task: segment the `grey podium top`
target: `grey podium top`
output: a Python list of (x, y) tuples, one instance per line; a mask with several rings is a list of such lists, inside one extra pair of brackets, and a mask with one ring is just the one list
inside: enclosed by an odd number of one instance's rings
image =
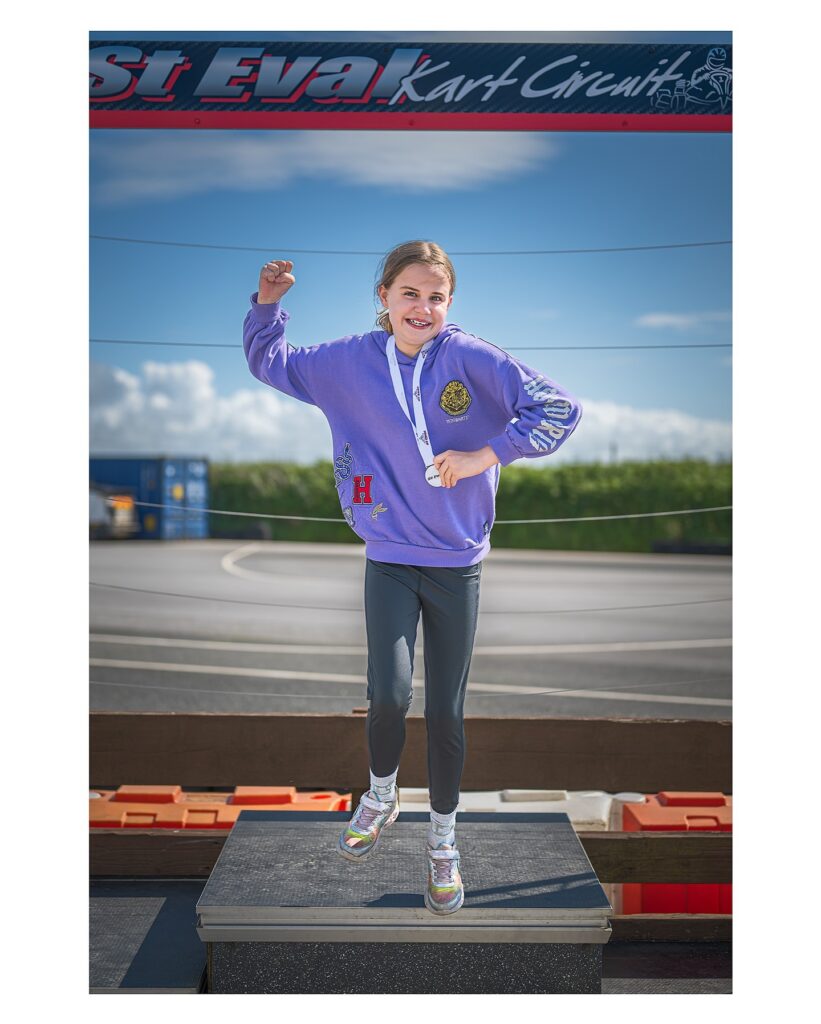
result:
[(381, 836), (378, 849), (363, 863), (348, 862), (335, 851), (340, 833), (352, 816), (347, 812), (295, 812), (243, 811), (232, 829), (197, 904), (199, 937), (204, 941), (338, 941), (607, 942), (611, 931), (607, 915), (613, 911), (566, 813), (464, 813), (457, 816), (457, 847), (462, 854), (460, 868), (465, 888), (465, 904), (454, 914), (441, 916), (430, 913), (422, 901), (427, 875), (426, 843), (429, 814), (404, 811)]

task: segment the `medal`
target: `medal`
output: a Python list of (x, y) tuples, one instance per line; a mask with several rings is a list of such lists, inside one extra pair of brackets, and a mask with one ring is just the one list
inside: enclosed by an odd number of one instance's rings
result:
[(429, 465), (426, 469), (425, 476), (426, 480), (431, 486), (438, 487), (442, 487), (441, 479), (438, 471), (434, 465)]
[(442, 487), (440, 475), (433, 462), (434, 457), (427, 430), (421, 398), (421, 372), (429, 349), (434, 339), (427, 342), (421, 349), (417, 357), (412, 381), (414, 416), (409, 410), (395, 352), (395, 339), (390, 335), (386, 347), (386, 353), (395, 394), (400, 405), (413, 428), (415, 438), (425, 470), (425, 478), (428, 484), (434, 487)]

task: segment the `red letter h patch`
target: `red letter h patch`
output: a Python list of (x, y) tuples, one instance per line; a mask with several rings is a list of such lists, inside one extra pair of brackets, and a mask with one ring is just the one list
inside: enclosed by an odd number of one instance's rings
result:
[(371, 484), (373, 476), (370, 474), (366, 475), (354, 475), (354, 485), (352, 502), (355, 504), (373, 504), (371, 493)]

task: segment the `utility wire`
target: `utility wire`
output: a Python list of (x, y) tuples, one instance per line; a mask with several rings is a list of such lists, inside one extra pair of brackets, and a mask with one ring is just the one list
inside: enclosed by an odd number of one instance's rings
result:
[(493, 525), (525, 524), (532, 523), (551, 523), (610, 520), (677, 515), (727, 510), (731, 510), (732, 506), (726, 506), (708, 507), (696, 509), (629, 514), (567, 518), (534, 519), (518, 520), (495, 520)]
[[(449, 250), (450, 254), (456, 256), (499, 256), (618, 252), (689, 248), (726, 245), (732, 245), (732, 240), (712, 241), (636, 246), (531, 250), (487, 251), (461, 251)], [(90, 234), (91, 239), (137, 244), (233, 251), (241, 251), (271, 253), (272, 247), (236, 246), (161, 240)], [(384, 251), (321, 250), (293, 248), (288, 246), (278, 245), (278, 250), (282, 252), (318, 255), (344, 255), (385, 256)]]
[[(559, 518), (509, 520), (495, 520), (493, 525), (503, 525), (537, 523), (552, 523), (596, 521), (649, 517), (668, 516), (718, 511), (731, 510), (733, 505), (691, 509), (628, 514)], [(134, 501), (134, 505), (144, 507), (172, 509), (182, 513), (201, 512), (223, 515), (270, 519), (317, 521), (339, 523), (346, 523), (345, 518), (314, 517), (306, 516), (256, 513), (191, 507), (139, 501)]]
[(243, 517), (314, 521), (338, 523), (348, 523), (344, 518), (314, 517), (306, 516), (284, 515), (267, 514), (199, 508), (186, 507), (157, 503), (134, 501), (134, 505), (142, 507), (172, 509), (182, 513), (203, 512), (214, 514), (238, 516)]
[[(350, 607), (311, 605), (301, 605), (290, 602), (282, 603), (258, 601), (159, 591), (90, 581), (90, 586), (169, 597), (200, 600), (274, 608), (290, 608), (315, 611), (328, 611), (355, 612), (359, 615), (362, 610), (360, 606)], [(480, 610), (479, 614), (512, 614), (519, 615), (530, 614), (549, 615), (560, 614), (633, 610), (641, 610), (653, 608), (674, 607), (731, 601), (732, 597), (631, 606), (608, 606), (596, 608), (569, 608), (540, 610), (536, 609), (510, 610)]]
[[(563, 350), (567, 351), (586, 350), (662, 349), (715, 348), (732, 347), (732, 343), (694, 343), (690, 344), (642, 345), (617, 345), (535, 346), (509, 346), (508, 351), (548, 351)], [(144, 346), (183, 347), (241, 349), (239, 343), (214, 343), (140, 340), (124, 339), (90, 338), (89, 343)]]

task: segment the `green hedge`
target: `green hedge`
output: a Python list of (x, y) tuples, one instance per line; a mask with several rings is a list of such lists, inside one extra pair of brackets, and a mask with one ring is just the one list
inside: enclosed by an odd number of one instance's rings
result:
[[(497, 499), (497, 520), (612, 515), (728, 505), (732, 504), (732, 463), (687, 459), (678, 461), (630, 461), (613, 464), (583, 463), (533, 469), (513, 465), (503, 469)], [(320, 461), (310, 466), (282, 463), (213, 463), (210, 467), (210, 508), (267, 514), (318, 516), (339, 519), (339, 523), (319, 523), (210, 515), (210, 536), (215, 537), (362, 543), (342, 519), (330, 461)], [(730, 551), (731, 515), (731, 511), (594, 522), (494, 526), (492, 537), (493, 547), (649, 552), (655, 550), (713, 550), (724, 553)]]

